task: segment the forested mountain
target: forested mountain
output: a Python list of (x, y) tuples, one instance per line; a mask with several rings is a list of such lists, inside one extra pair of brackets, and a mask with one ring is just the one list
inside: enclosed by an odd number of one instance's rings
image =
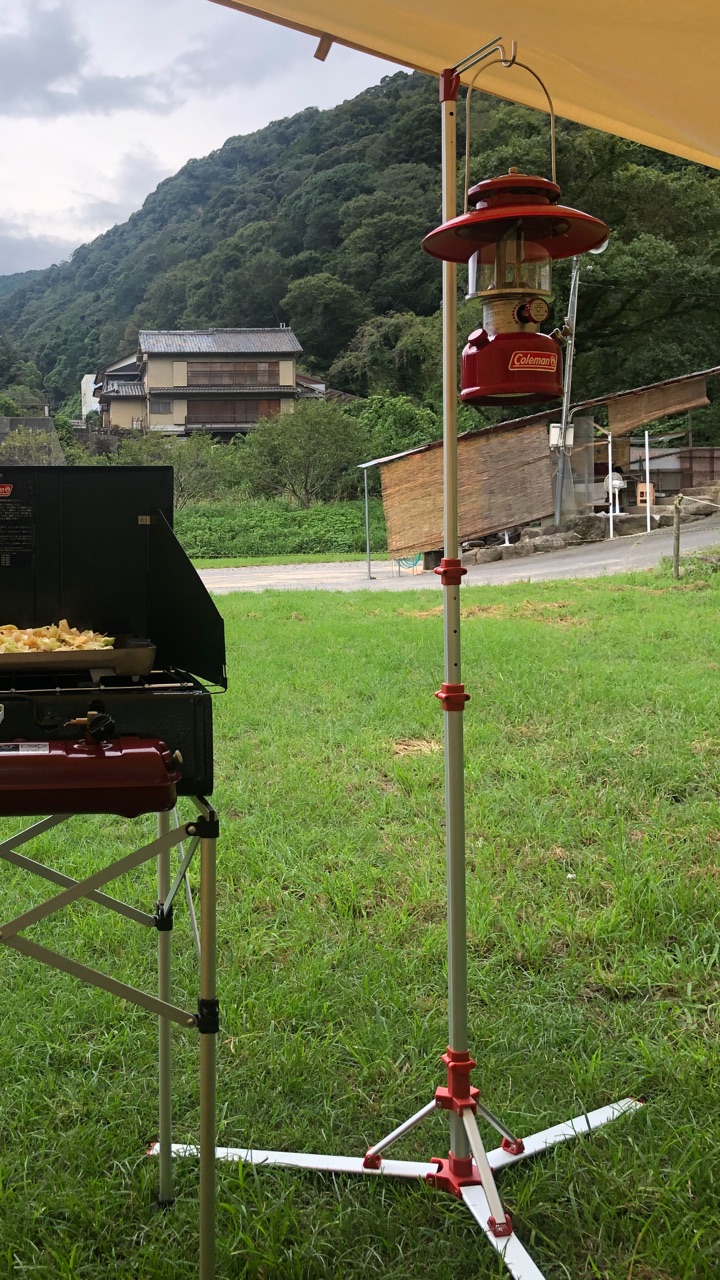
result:
[[(217, 151), (165, 180), (130, 219), (77, 250), (69, 262), (34, 274), (5, 296), (0, 281), (0, 332), (26, 360), (34, 361), (56, 402), (75, 392), (81, 375), (132, 350), (138, 327), (292, 324), (304, 345), (307, 367), (328, 373), (335, 384), (360, 393), (402, 391), (430, 404), (438, 397), (440, 266), (418, 248), (423, 234), (439, 220), (439, 117), (436, 82), (426, 76), (400, 73), (328, 112), (311, 108), (248, 136), (231, 138)], [(613, 231), (611, 246), (603, 256), (585, 259), (580, 296), (576, 394), (597, 394), (720, 363), (720, 178), (713, 172), (595, 131), (558, 121), (558, 176), (566, 200), (607, 220)], [(549, 173), (548, 117), (478, 94), (473, 103), (472, 176), (474, 181), (514, 166), (535, 173)], [(563, 263), (555, 270), (557, 320), (564, 313), (569, 271)], [(476, 327), (478, 305), (462, 304), (461, 331)]]

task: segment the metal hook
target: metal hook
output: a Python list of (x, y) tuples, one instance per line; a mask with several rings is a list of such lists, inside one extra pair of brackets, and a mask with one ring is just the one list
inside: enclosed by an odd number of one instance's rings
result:
[[(551, 144), (551, 174), (553, 183), (556, 183), (556, 121), (554, 105), (545, 83), (531, 67), (517, 60), (517, 42), (513, 39), (509, 58), (506, 53), (503, 45), (498, 39), (478, 52), (482, 60), (482, 65), (478, 67), (468, 86), (466, 98), (465, 163), (464, 186), (465, 190), (464, 203), (464, 213), (468, 213), (468, 204), (471, 134), (471, 95), (477, 80), (482, 72), (492, 65), (502, 65), (506, 70), (514, 66), (525, 70), (540, 84), (548, 103), (550, 118)], [(458, 66), (468, 70), (478, 55), (472, 55)], [(497, 52), (500, 56), (487, 63), (485, 59)]]

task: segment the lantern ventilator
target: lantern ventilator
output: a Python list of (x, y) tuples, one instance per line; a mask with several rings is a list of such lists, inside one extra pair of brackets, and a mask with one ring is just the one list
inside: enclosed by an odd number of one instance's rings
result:
[[(607, 226), (589, 215), (558, 205), (560, 190), (554, 181), (513, 173), (480, 183), (468, 193), (474, 209), (456, 218), (456, 110), (460, 76), (497, 54), (504, 67), (517, 66), (515, 45), (508, 59), (498, 37), (441, 75), (443, 225), (424, 239), (423, 248), (443, 261), (443, 421), (445, 554), (438, 569), (444, 595), (445, 679), (437, 695), (444, 713), (449, 1045), (442, 1057), (448, 1080), (423, 1107), (367, 1150), (364, 1157), (217, 1147), (217, 1159), (324, 1172), (419, 1179), (462, 1199), (514, 1280), (543, 1280), (542, 1274), (518, 1238), (495, 1184), (495, 1172), (562, 1142), (589, 1132), (643, 1105), (629, 1097), (521, 1139), (485, 1105), (469, 1078), (476, 1065), (469, 1052), (468, 1022), (463, 713), (468, 696), (460, 679), (460, 586), (464, 572), (458, 553), (457, 409), (457, 265), (475, 258), (474, 295), (483, 300), (483, 328), (472, 334), (463, 354), (461, 399), (470, 404), (498, 404), (557, 398), (563, 390), (559, 338), (538, 331), (549, 312), (551, 260), (577, 255), (607, 239)], [(447, 1157), (420, 1161), (387, 1159), (388, 1149), (439, 1110), (448, 1114), (451, 1146)], [(486, 1152), (477, 1119), (500, 1135), (500, 1146)], [(175, 1155), (194, 1156), (195, 1146), (173, 1145)]]

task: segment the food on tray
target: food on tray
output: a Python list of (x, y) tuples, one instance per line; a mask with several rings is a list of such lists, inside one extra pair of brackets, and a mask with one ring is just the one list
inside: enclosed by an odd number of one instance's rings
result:
[(70, 626), (67, 620), (63, 619), (57, 624), (34, 628), (19, 628), (11, 624), (0, 625), (0, 654), (69, 651), (85, 651), (112, 648), (114, 644), (114, 638), (88, 630), (82, 631)]

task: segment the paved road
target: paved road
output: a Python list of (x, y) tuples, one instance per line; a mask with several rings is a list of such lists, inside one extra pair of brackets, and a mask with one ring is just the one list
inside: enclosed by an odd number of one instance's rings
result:
[[(598, 576), (654, 567), (662, 557), (672, 555), (672, 529), (660, 529), (647, 534), (573, 547), (557, 552), (541, 553), (516, 561), (502, 561), (480, 566), (470, 566), (464, 582), (469, 585), (495, 585), (521, 581), (536, 581)], [(373, 561), (373, 581), (367, 580), (365, 560), (349, 562), (240, 568), (203, 569), (199, 574), (211, 592), (218, 595), (242, 591), (305, 589), (352, 591), (357, 590), (402, 590), (439, 587), (439, 579), (431, 573), (415, 574), (404, 569), (399, 577), (393, 576), (390, 561)], [(720, 515), (682, 525), (681, 546), (683, 552), (720, 544)]]

